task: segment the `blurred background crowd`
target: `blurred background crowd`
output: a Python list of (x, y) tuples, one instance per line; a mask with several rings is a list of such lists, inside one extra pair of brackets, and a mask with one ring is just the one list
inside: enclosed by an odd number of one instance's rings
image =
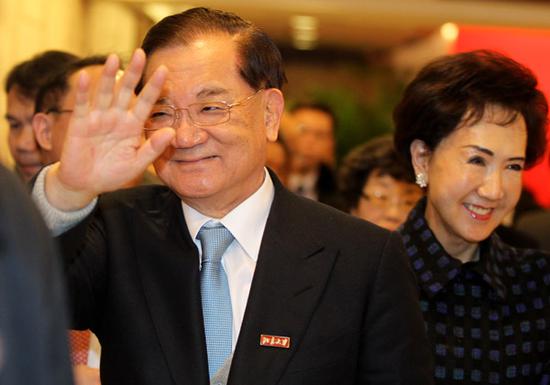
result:
[[(259, 25), (275, 40), (283, 54), (288, 82), (284, 89), (287, 102), (287, 112), (282, 123), (280, 141), (269, 148), (269, 164), (292, 191), (360, 215), (373, 205), (381, 205), (395, 212), (407, 206), (402, 202), (386, 198), (386, 192), (371, 196), (368, 184), (384, 176), (403, 183), (412, 181), (412, 177), (389, 169), (392, 165), (378, 166), (378, 162), (392, 162), (380, 147), (377, 153), (386, 160), (373, 159), (366, 142), (374, 138), (393, 133), (392, 112), (406, 85), (423, 65), (440, 55), (477, 49), (494, 49), (517, 60), (534, 71), (544, 93), (550, 93), (550, 71), (541, 52), (547, 52), (550, 48), (550, 3), (543, 1), (493, 1), (489, 2), (436, 0), (378, 2), (374, 0), (279, 1), (273, 2), (239, 0), (228, 3), (219, 1), (181, 1), (103, 0), (24, 0), (17, 2), (1, 0), (0, 31), (9, 38), (2, 45), (0, 71), (4, 79), (13, 66), (46, 50), (61, 50), (81, 57), (114, 52), (127, 60), (150, 26), (165, 16), (198, 5), (220, 7), (235, 12)], [(524, 193), (513, 216), (507, 218), (503, 226), (512, 227), (520, 223), (521, 216), (529, 211), (550, 207), (550, 170), (547, 153), (543, 162), (524, 173)], [(11, 140), (0, 140), (0, 160), (10, 168), (19, 156), (28, 163), (31, 175), (42, 162), (24, 152), (37, 152), (33, 136), (11, 132), (9, 122), (0, 125), (0, 135)], [(0, 111), (6, 116), (6, 99), (10, 92), (0, 94)], [(349, 184), (357, 175), (364, 180), (364, 189)], [(533, 226), (530, 219), (524, 227), (536, 233), (541, 226)], [(360, 145), (367, 146), (362, 155), (360, 149), (351, 150)], [(411, 198), (417, 199), (418, 191), (411, 190)], [(31, 93), (22, 97), (31, 100), (36, 96)], [(45, 161), (57, 160), (48, 154)], [(154, 175), (148, 175), (147, 180), (155, 180)], [(11, 98), (18, 98), (12, 89)]]

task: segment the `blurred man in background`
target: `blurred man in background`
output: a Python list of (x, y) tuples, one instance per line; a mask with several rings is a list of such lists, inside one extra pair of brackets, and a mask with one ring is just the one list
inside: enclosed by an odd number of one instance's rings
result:
[(42, 164), (41, 158), (32, 128), (32, 120), (35, 109), (35, 97), (40, 87), (47, 82), (49, 78), (62, 71), (67, 64), (77, 59), (75, 55), (60, 51), (47, 51), (15, 66), (9, 73), (6, 79), (5, 86), (7, 97), (6, 119), (9, 125), (8, 140), (9, 149), (15, 164), (15, 171), (24, 182), (29, 181), (40, 168)]
[(328, 106), (317, 103), (299, 103), (291, 108), (282, 127), (282, 133), (290, 151), (289, 171), (286, 185), (289, 189), (299, 195), (339, 208), (341, 205), (338, 199), (336, 181), (333, 169), (334, 165), (334, 151), (335, 143), (334, 132), (336, 124), (334, 113)]
[[(35, 114), (32, 122), (34, 133), (41, 155), (41, 159), (44, 164), (50, 164), (60, 159), (66, 132), (74, 108), (78, 73), (85, 68), (89, 76), (91, 86), (94, 91), (99, 82), (106, 56), (90, 56), (75, 61), (67, 65), (65, 69), (50, 78), (38, 91), (35, 102)], [(95, 335), (89, 330), (71, 330), (69, 334), (70, 339), (71, 355), (76, 385), (95, 385), (100, 384), (99, 371), (99, 366), (101, 347)]]

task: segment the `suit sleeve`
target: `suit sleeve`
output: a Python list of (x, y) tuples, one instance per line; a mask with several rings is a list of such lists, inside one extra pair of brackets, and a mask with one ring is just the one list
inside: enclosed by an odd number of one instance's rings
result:
[(382, 253), (368, 303), (363, 336), (363, 350), (361, 354), (358, 378), (360, 384), (395, 384), (428, 385), (433, 383), (433, 359), (427, 338), (418, 300), (418, 291), (414, 275), (407, 259), (400, 237), (397, 233), (392, 233), (387, 242)]
[(104, 224), (101, 217), (96, 210), (76, 226), (63, 233), (57, 238), (63, 259), (69, 295), (69, 307), (71, 318), (71, 328), (81, 330), (90, 329), (94, 330), (97, 325), (97, 317), (100, 313), (101, 302), (105, 295), (106, 279), (106, 260), (107, 256)]

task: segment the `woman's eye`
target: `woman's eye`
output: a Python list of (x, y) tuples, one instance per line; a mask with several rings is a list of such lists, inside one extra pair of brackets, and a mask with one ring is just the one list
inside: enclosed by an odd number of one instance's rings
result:
[(471, 157), (468, 161), (469, 164), (478, 165), (482, 166), (485, 165), (486, 162), (485, 161), (482, 157), (478, 156)]
[(519, 164), (510, 164), (509, 166), (508, 164), (508, 169), (510, 169), (514, 171), (522, 171), (523, 169), (523, 165)]

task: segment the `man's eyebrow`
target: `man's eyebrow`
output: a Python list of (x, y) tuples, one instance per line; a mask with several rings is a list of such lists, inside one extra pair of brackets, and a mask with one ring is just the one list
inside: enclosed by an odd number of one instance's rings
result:
[[(198, 92), (195, 97), (198, 99), (203, 99), (215, 96), (228, 95), (229, 93), (227, 89), (219, 87), (211, 87), (209, 88), (205, 88)], [(171, 99), (167, 97), (161, 97), (154, 103), (157, 105), (172, 105)]]
[(5, 114), (4, 118), (8, 121), (20, 122), (20, 119), (16, 118), (16, 117), (9, 114)]
[(205, 88), (198, 92), (196, 95), (197, 98), (202, 99), (209, 97), (215, 96), (224, 95), (228, 94), (228, 91), (226, 89), (219, 87), (211, 87), (209, 88)]
[(171, 105), (170, 100), (167, 98), (165, 97), (161, 97), (163, 98), (159, 98), (155, 103), (157, 105)]

